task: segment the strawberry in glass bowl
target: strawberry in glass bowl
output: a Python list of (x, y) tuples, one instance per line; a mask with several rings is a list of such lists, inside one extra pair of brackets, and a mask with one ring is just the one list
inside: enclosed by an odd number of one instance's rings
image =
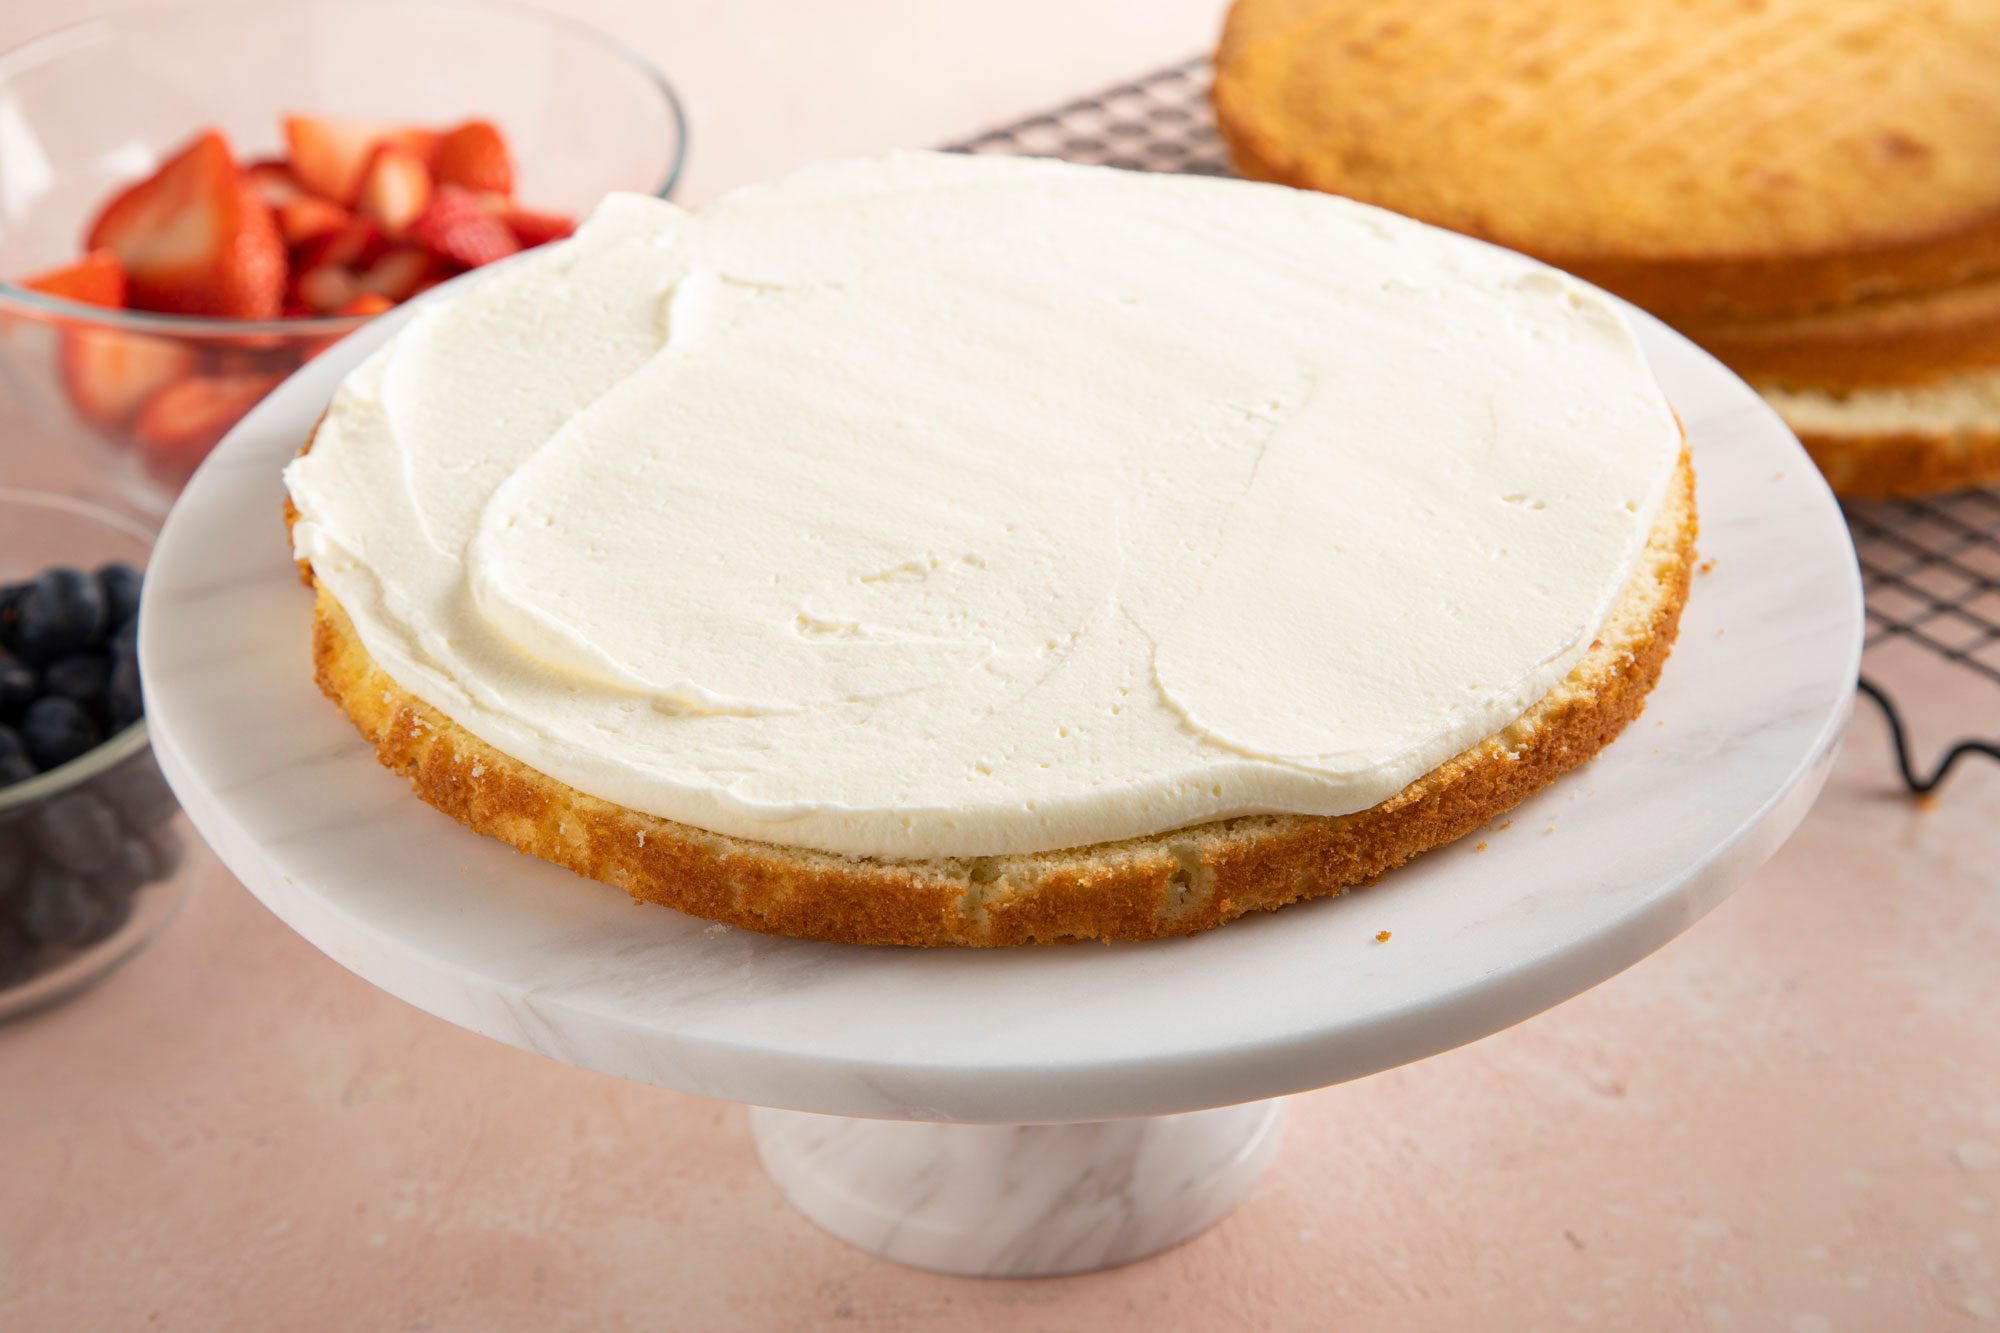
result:
[(162, 510), (222, 434), (297, 367), (374, 316), (456, 275), (568, 234), (574, 219), (610, 190), (669, 193), (683, 161), (684, 120), (669, 86), (649, 64), (600, 34), (557, 16), (481, 0), (315, 0), (275, 7), (224, 1), (82, 23), (0, 56), (0, 411), (15, 399), (34, 417), (44, 441), (0, 440), (0, 474), (44, 482), (50, 441), (142, 509)]

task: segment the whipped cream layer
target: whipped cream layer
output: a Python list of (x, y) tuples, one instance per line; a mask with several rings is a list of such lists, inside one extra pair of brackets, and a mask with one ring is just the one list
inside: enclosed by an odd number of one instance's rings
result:
[(711, 831), (838, 853), (903, 858), (1019, 853), (1096, 843), (1252, 812), (1347, 813), (1368, 807), (1517, 718), (1573, 668), (1633, 571), (1679, 456), (1679, 431), (1626, 323), (1606, 297), (1546, 267), (1350, 201), (1277, 187), (994, 158), (906, 154), (819, 166), (689, 212), (647, 197), (610, 197), (577, 234), (427, 307), (347, 378), (287, 483), (300, 515), (295, 542), (387, 675), (479, 738), (583, 792)]

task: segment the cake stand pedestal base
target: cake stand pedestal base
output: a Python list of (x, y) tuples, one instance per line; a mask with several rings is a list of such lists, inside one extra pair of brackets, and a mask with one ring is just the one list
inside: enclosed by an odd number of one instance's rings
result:
[(1261, 1178), (1278, 1144), (1283, 1117), (1281, 1101), (1273, 1100), (1186, 1114), (1073, 1124), (983, 1125), (858, 1119), (752, 1107), (750, 1124), (761, 1160), (782, 1193), (812, 1221), (837, 1237), (873, 1254), (912, 1266), (956, 1275), (1006, 1277), (1052, 1276), (1103, 1269), (1143, 1259), (1192, 1238), (1231, 1212)]

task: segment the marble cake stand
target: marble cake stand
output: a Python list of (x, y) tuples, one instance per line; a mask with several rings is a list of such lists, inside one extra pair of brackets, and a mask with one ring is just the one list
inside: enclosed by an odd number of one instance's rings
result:
[(1609, 752), (1493, 826), (1344, 899), (1299, 905), (1184, 941), (985, 952), (869, 949), (765, 937), (650, 908), (471, 834), (417, 802), (314, 689), (307, 652), (309, 609), (279, 534), (279, 474), (342, 374), (395, 326), (391, 316), (316, 360), (241, 425), (196, 477), (165, 525), (147, 582), (142, 653), (155, 751), (197, 827), (253, 894), (335, 961), (413, 1004), (487, 1036), (609, 1074), (750, 1104), (758, 1151), (779, 1188), (818, 1224), (867, 1250), (932, 1270), (993, 1275), (1066, 1273), (1131, 1261), (1186, 1239), (1221, 1217), (1252, 1188), (1277, 1146), (1281, 1098), (1419, 1059), (1512, 1025), (1619, 972), (1689, 927), (1771, 853), (1798, 823), (1823, 782), (1852, 698), (1863, 624), (1857, 568), (1840, 512), (1794, 440), (1749, 390), (1685, 341), (1639, 316), (1649, 353), (1686, 422), (1699, 475), (1704, 558), (1675, 652), (1646, 713)]

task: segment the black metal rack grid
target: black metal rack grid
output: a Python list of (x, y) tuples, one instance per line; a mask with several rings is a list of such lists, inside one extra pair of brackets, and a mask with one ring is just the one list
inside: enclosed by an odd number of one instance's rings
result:
[(955, 151), (1052, 157), (1129, 169), (1211, 175), (1231, 175), (1227, 154), (1216, 132), (1206, 96), (1210, 63), (1204, 58), (1176, 65), (980, 134), (950, 147)]
[[(1930, 500), (1852, 502), (1846, 506), (1867, 590), (1867, 646), (1907, 641), (2000, 686), (2000, 491), (1974, 491)], [(1204, 57), (1179, 64), (982, 133), (950, 147), (963, 152), (1045, 156), (1130, 169), (1214, 175), (1231, 174), (1227, 153), (1217, 134), (1208, 102), (1209, 63)], [(1952, 725), (1992, 729), (1987, 719), (2000, 713), (2000, 696), (1978, 719), (1955, 718)], [(1906, 751), (1901, 766), (1914, 789), (1935, 785), (1912, 777)], [(1879, 684), (1868, 692), (1895, 714)], [(1969, 742), (1971, 749), (1990, 750), (1990, 744)]]
[(1867, 595), (1868, 642), (1871, 646), (1902, 636), (2000, 685), (2000, 494), (1984, 489), (1927, 500), (1850, 502), (1845, 505), (1862, 567)]

